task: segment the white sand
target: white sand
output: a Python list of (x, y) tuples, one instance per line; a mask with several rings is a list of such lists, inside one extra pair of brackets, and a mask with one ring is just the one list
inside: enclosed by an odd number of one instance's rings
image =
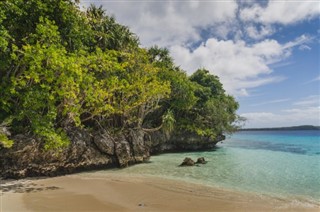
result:
[(89, 175), (83, 174), (77, 174), (59, 177), (42, 179), (28, 179), (16, 181), (2, 181), (2, 188), (0, 212), (19, 211), (289, 211), (320, 211), (320, 206), (302, 204), (293, 204), (285, 200), (266, 197), (261, 197), (252, 194), (221, 190), (196, 184), (188, 184), (184, 182), (152, 177), (132, 177), (119, 174), (110, 174), (102, 176), (94, 172)]

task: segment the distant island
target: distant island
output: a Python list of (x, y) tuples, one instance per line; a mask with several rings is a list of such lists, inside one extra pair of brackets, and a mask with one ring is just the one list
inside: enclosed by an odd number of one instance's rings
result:
[(320, 130), (320, 126), (306, 125), (302, 125), (300, 126), (283, 127), (269, 128), (246, 128), (238, 130), (240, 131), (265, 131), (286, 130), (294, 131), (297, 130)]

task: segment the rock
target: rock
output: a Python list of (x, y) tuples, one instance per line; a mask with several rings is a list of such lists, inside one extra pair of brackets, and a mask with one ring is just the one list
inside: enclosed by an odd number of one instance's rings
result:
[(195, 151), (201, 151), (214, 149), (217, 143), (223, 141), (226, 137), (223, 135), (219, 135), (214, 139), (197, 135), (197, 134), (186, 131), (175, 131), (169, 136), (165, 133), (161, 131), (157, 131), (150, 134), (151, 140), (150, 147), (151, 145), (150, 154), (156, 154), (166, 152), (172, 152)]
[(123, 167), (140, 162), (148, 161), (149, 157), (149, 147), (146, 146), (144, 139), (144, 132), (137, 130), (130, 132), (122, 133), (115, 135), (111, 135), (106, 132), (94, 132), (93, 136), (90, 132), (83, 129), (74, 128), (67, 132), (70, 139), (70, 145), (66, 148), (60, 151), (50, 150), (44, 150), (44, 142), (31, 136), (23, 135), (16, 135), (12, 138), (15, 142), (11, 149), (0, 149), (0, 178), (21, 178), (39, 176), (53, 176), (71, 173), (88, 170), (112, 167)]
[(105, 132), (106, 133), (96, 135), (93, 140), (94, 142), (100, 150), (100, 151), (109, 155), (114, 155), (114, 152), (115, 146), (113, 138), (107, 133)]
[(131, 163), (133, 159), (131, 150), (130, 145), (127, 141), (123, 135), (120, 135), (115, 138), (115, 152), (118, 162), (118, 166), (122, 168), (125, 167), (126, 167)]
[(206, 161), (205, 161), (204, 157), (201, 157), (197, 159), (196, 164), (205, 164), (208, 162)]
[[(44, 144), (40, 139), (27, 135), (16, 135), (9, 137), (14, 141), (14, 145), (8, 149), (0, 148), (0, 178), (20, 178), (40, 176), (53, 176), (67, 174), (81, 171), (106, 168), (111, 167), (126, 167), (130, 165), (147, 161), (151, 154), (174, 151), (192, 151), (207, 150), (213, 148), (216, 143), (224, 139), (223, 135), (214, 140), (185, 132), (174, 132), (171, 136), (160, 131), (153, 133), (147, 133), (142, 130), (134, 129), (129, 129), (118, 134), (114, 135), (104, 131), (90, 131), (78, 128), (69, 128), (67, 134), (70, 139), (70, 145), (66, 148), (59, 151), (53, 150), (44, 150)], [(199, 158), (196, 163), (190, 158), (185, 158), (181, 166), (191, 166), (206, 163), (204, 159)], [(6, 130), (0, 128), (2, 132)], [(11, 133), (5, 132), (9, 135)]]
[(143, 203), (139, 203), (138, 206), (141, 207), (145, 207), (145, 204)]
[(0, 177), (9, 178), (19, 178), (39, 176), (53, 176), (71, 173), (86, 170), (95, 169), (112, 166), (116, 164), (115, 155), (111, 156), (104, 153), (94, 144), (92, 137), (89, 132), (79, 129), (73, 129), (68, 135), (70, 139), (70, 145), (66, 148), (60, 150), (62, 151), (50, 150), (45, 150), (43, 146), (45, 144), (38, 139), (24, 135), (17, 135), (13, 137), (14, 143), (11, 149), (0, 149)]
[(186, 157), (182, 163), (181, 162), (180, 166), (191, 166), (195, 165), (195, 162), (191, 159), (192, 158)]
[(126, 139), (131, 145), (132, 154), (134, 159), (136, 163), (140, 163), (146, 161), (150, 158), (150, 148), (147, 144), (146, 139), (147, 141), (148, 137), (145, 137), (145, 135), (143, 131), (133, 130), (131, 130), (127, 135)]

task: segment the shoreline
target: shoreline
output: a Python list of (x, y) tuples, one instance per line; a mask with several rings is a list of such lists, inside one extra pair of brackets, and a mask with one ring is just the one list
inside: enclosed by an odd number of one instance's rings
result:
[(285, 211), (319, 211), (320, 205), (315, 205), (291, 202), (288, 200), (242, 192), (225, 190), (215, 188), (208, 186), (191, 183), (187, 183), (183, 181), (144, 176), (133, 176), (116, 173), (105, 174), (103, 177), (96, 172), (88, 172), (50, 178), (29, 178), (21, 180), (6, 180), (1, 182), (1, 199), (0, 206), (1, 212), (10, 211), (142, 211), (247, 211), (272, 211), (276, 210)]

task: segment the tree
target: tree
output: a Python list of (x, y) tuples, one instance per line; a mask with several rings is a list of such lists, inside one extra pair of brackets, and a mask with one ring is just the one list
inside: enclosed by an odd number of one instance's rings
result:
[[(144, 49), (139, 48), (134, 36), (127, 28), (116, 23), (113, 18), (109, 18), (101, 9), (92, 7), (88, 13), (81, 13), (72, 1), (29, 1), (24, 6), (23, 1), (16, 0), (12, 2), (0, 2), (7, 10), (1, 10), (0, 29), (2, 34), (11, 34), (1, 40), (1, 55), (5, 56), (4, 64), (0, 67), (1, 81), (0, 123), (12, 119), (12, 129), (14, 133), (30, 133), (44, 140), (47, 148), (58, 148), (66, 146), (68, 142), (67, 131), (73, 127), (93, 127), (117, 129), (136, 128), (141, 129), (143, 121), (146, 115), (157, 108), (159, 100), (169, 95), (170, 91), (169, 83), (157, 77), (159, 69), (150, 62), (148, 53)], [(27, 16), (32, 6), (37, 13)], [(102, 43), (96, 35), (102, 35), (106, 40)], [(27, 29), (21, 22), (27, 21)], [(85, 35), (82, 39), (78, 39), (80, 35)], [(113, 42), (119, 37), (119, 43)], [(98, 22), (102, 24), (99, 29)], [(78, 32), (80, 27), (83, 32)]]
[(190, 81), (194, 83), (195, 87), (194, 93), (197, 98), (196, 104), (189, 110), (184, 110), (180, 120), (179, 121), (180, 128), (192, 132), (194, 132), (199, 135), (214, 138), (223, 133), (231, 133), (238, 128), (233, 124), (238, 120), (239, 116), (235, 114), (238, 108), (238, 104), (233, 97), (226, 94), (221, 83), (220, 82), (218, 77), (210, 74), (208, 70), (202, 69), (198, 69), (194, 74), (190, 76)]
[(185, 72), (175, 65), (170, 55), (168, 50), (164, 48), (159, 48), (158, 46), (154, 46), (147, 51), (150, 56), (150, 61), (161, 70), (158, 73), (158, 77), (163, 80), (170, 82), (170, 86), (171, 92), (169, 97), (161, 100), (160, 103), (161, 107), (148, 117), (145, 125), (155, 126), (159, 126), (163, 121), (162, 117), (170, 117), (171, 123), (175, 123), (175, 118), (181, 116), (181, 111), (189, 109), (196, 103), (197, 99), (194, 94), (194, 85), (188, 78)]
[[(131, 129), (143, 130), (148, 132), (162, 129), (174, 133), (173, 129), (180, 131), (191, 131), (203, 136), (213, 137), (224, 132), (229, 132), (234, 129), (233, 122), (239, 119), (235, 112), (238, 106), (233, 97), (226, 95), (218, 78), (205, 70), (199, 70), (189, 78), (185, 72), (175, 65), (167, 49), (156, 47), (146, 49), (139, 47), (139, 40), (128, 28), (117, 23), (113, 17), (108, 17), (102, 7), (91, 6), (84, 12), (80, 10), (75, 1), (69, 0), (28, 0), (6, 0), (0, 2), (0, 128), (9, 129), (15, 134), (19, 133), (30, 134), (44, 142), (46, 148), (62, 148), (68, 144), (68, 132), (76, 127), (97, 130), (104, 129), (115, 132), (121, 132)], [(11, 146), (10, 134), (0, 129), (0, 142), (7, 147)]]
[(139, 41), (136, 35), (131, 32), (126, 26), (121, 25), (116, 22), (114, 17), (110, 17), (106, 15), (106, 11), (101, 7), (96, 7), (95, 5), (91, 4), (86, 11), (86, 16), (89, 20), (89, 24), (92, 28), (94, 40), (91, 46), (94, 47), (98, 46), (101, 50), (109, 49), (120, 50), (125, 51), (123, 50), (129, 51), (129, 50), (137, 48), (139, 44)]

